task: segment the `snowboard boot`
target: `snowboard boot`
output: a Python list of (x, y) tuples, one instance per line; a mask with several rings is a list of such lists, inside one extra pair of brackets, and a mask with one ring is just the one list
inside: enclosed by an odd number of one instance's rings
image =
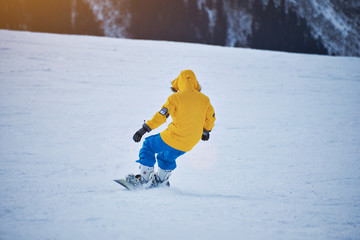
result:
[(153, 178), (154, 172), (154, 167), (150, 167), (140, 164), (139, 168), (140, 170), (140, 174), (143, 180), (147, 182), (148, 181)]
[(126, 177), (126, 181), (133, 185), (134, 187), (139, 188), (148, 188), (152, 187), (153, 184), (154, 186), (154, 178), (155, 180), (154, 173), (154, 168), (152, 167), (148, 167), (140, 164), (139, 168), (140, 170), (140, 174), (134, 175), (135, 174), (130, 174)]
[(171, 175), (172, 170), (164, 170), (160, 168), (159, 169), (158, 173), (155, 174), (155, 186), (165, 186), (170, 187), (170, 184), (169, 179)]
[(139, 168), (140, 170), (140, 178), (141, 184), (142, 184), (144, 188), (149, 188), (153, 186), (155, 177), (154, 176), (154, 167), (150, 167), (140, 164)]

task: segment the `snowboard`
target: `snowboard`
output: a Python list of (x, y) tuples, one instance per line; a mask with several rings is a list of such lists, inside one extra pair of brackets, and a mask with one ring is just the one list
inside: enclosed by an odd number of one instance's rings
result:
[(156, 185), (150, 184), (152, 185), (135, 185), (129, 182), (125, 179), (115, 179), (114, 181), (119, 184), (126, 189), (130, 191), (145, 189), (151, 189), (161, 187), (170, 187), (170, 183), (168, 182), (162, 184), (158, 184), (158, 182)]
[(126, 189), (132, 191), (137, 189), (139, 188), (137, 188), (132, 184), (126, 181), (126, 179), (115, 179), (114, 181), (122, 186)]

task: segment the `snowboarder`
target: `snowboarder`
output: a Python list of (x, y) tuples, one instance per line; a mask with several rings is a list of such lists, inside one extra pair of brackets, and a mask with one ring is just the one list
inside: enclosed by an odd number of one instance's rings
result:
[[(128, 182), (147, 188), (162, 185), (169, 185), (169, 178), (172, 172), (176, 167), (176, 159), (193, 148), (201, 139), (205, 141), (209, 140), (210, 132), (213, 129), (215, 120), (215, 113), (208, 97), (201, 92), (200, 86), (193, 71), (189, 70), (183, 70), (180, 74), (172, 83), (171, 89), (174, 93), (168, 98), (166, 103), (162, 106), (161, 110), (154, 115), (152, 119), (143, 124), (142, 128), (137, 131), (133, 137), (134, 142), (139, 142), (144, 134), (156, 128), (165, 123), (167, 118), (171, 116), (173, 121), (169, 125), (166, 130), (158, 134), (147, 137), (144, 142), (139, 154), (139, 160), (135, 161), (140, 164), (140, 174), (135, 176), (131, 174), (126, 178)], [(154, 172), (154, 166), (157, 160), (159, 169), (157, 173)]]

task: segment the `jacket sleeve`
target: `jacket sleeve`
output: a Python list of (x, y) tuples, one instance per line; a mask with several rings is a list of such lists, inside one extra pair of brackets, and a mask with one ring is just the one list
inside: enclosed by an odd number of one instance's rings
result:
[(151, 120), (147, 121), (146, 123), (152, 130), (158, 127), (164, 123), (165, 123), (167, 118), (174, 113), (174, 112), (176, 108), (174, 101), (175, 100), (172, 94), (167, 100), (167, 102), (162, 106), (161, 110), (156, 113)]
[(213, 106), (209, 103), (209, 106), (207, 110), (205, 122), (204, 127), (207, 131), (211, 131), (213, 129), (215, 120), (216, 120), (215, 113)]

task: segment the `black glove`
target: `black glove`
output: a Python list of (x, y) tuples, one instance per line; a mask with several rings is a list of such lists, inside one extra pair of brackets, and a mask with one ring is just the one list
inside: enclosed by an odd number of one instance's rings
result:
[(140, 141), (142, 137), (146, 132), (150, 132), (151, 130), (151, 128), (145, 123), (144, 123), (141, 129), (140, 129), (134, 134), (133, 139), (136, 142), (140, 142)]
[(203, 132), (203, 134), (201, 139), (204, 141), (210, 140), (209, 139), (210, 135), (210, 131), (207, 131), (204, 127)]

